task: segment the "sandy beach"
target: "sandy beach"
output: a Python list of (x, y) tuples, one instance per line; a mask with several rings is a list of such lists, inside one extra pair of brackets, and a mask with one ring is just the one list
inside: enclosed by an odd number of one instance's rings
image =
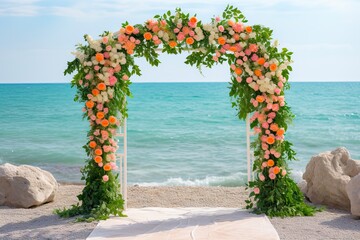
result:
[[(83, 185), (71, 185), (61, 184), (55, 200), (55, 201), (36, 208), (28, 209), (13, 209), (6, 207), (0, 207), (0, 239), (86, 239), (98, 222), (86, 223), (73, 223), (74, 219), (62, 219), (52, 213), (53, 209), (69, 206), (77, 202), (76, 195), (80, 193), (82, 189)], [(131, 186), (128, 191), (129, 197), (128, 208), (155, 207), (234, 207), (245, 208), (244, 200), (248, 197), (244, 187), (231, 188), (221, 187), (145, 187)], [(347, 212), (333, 209), (326, 209), (325, 211), (318, 213), (313, 217), (274, 218), (270, 219), (272, 223), (278, 232), (281, 239), (304, 239), (308, 240), (321, 239), (360, 239), (360, 220), (353, 217)]]

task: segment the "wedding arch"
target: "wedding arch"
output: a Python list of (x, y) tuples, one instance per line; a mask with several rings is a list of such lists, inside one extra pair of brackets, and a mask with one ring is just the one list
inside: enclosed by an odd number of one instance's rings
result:
[[(88, 157), (85, 167), (81, 171), (86, 184), (78, 198), (80, 202), (68, 209), (56, 210), (59, 215), (65, 217), (80, 215), (84, 216), (78, 220), (106, 219), (111, 215), (122, 216), (126, 197), (126, 187), (120, 193), (119, 174), (115, 171), (119, 166), (116, 160), (119, 158), (124, 160), (124, 165), (120, 164), (120, 172), (124, 173), (122, 183), (126, 186), (126, 141), (127, 97), (131, 96), (130, 77), (142, 74), (134, 59), (142, 56), (153, 66), (159, 66), (158, 51), (170, 54), (177, 54), (187, 50), (193, 50), (184, 63), (198, 67), (205, 66), (210, 68), (215, 64), (229, 63), (230, 71), (230, 94), (233, 106), (237, 109), (239, 119), (246, 119), (250, 114), (249, 123), (256, 136), (252, 144), (254, 159), (252, 170), (255, 174), (254, 180), (248, 182), (248, 186), (251, 190), (246, 207), (253, 209), (255, 213), (264, 213), (270, 216), (312, 215), (315, 210), (304, 203), (304, 198), (298, 187), (290, 177), (287, 162), (295, 159), (295, 153), (290, 142), (285, 139), (285, 132), (293, 117), (290, 108), (285, 101), (284, 90), (289, 88), (288, 80), (292, 53), (285, 48), (279, 49), (276, 42), (272, 42), (272, 29), (258, 25), (250, 26), (240, 10), (232, 6), (227, 6), (221, 17), (214, 17), (209, 24), (204, 24), (194, 15), (186, 14), (177, 8), (174, 14), (169, 11), (162, 15), (158, 15), (142, 24), (132, 25), (126, 21), (118, 33), (104, 32), (99, 39), (94, 40), (89, 35), (85, 35), (86, 46), (79, 44), (75, 53), (76, 59), (69, 63), (64, 75), (76, 72), (71, 83), (78, 89), (74, 100), (84, 103), (83, 115), (90, 123), (87, 142), (84, 147)], [(124, 137), (124, 153), (117, 153), (118, 146), (116, 138), (120, 136)], [(117, 131), (122, 128), (124, 132)]]

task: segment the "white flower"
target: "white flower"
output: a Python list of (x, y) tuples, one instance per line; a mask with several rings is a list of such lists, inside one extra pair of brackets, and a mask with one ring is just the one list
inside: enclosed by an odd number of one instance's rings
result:
[(204, 24), (203, 27), (204, 30), (208, 32), (210, 32), (212, 29), (213, 28), (212, 25), (208, 24)]
[(251, 38), (255, 38), (256, 37), (256, 33), (254, 32), (253, 32), (249, 34), (250, 39)]
[(248, 36), (244, 33), (241, 33), (240, 36), (243, 40), (244, 39)]
[(168, 42), (169, 41), (169, 37), (168, 33), (164, 33), (163, 38), (164, 41)]
[(113, 95), (114, 93), (114, 89), (112, 88), (108, 88), (107, 91), (108, 95)]
[(161, 29), (158, 33), (158, 37), (162, 38), (164, 34), (164, 33)]
[(99, 94), (96, 96), (97, 102), (102, 103), (103, 103), (103, 96), (100, 94)]
[(278, 47), (279, 43), (277, 39), (273, 42), (273, 47)]

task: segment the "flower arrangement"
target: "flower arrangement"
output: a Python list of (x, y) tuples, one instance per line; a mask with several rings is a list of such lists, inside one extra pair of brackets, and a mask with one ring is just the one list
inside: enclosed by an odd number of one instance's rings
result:
[(88, 119), (90, 126), (87, 143), (84, 147), (88, 156), (87, 164), (82, 171), (86, 185), (82, 193), (78, 197), (81, 203), (70, 208), (56, 211), (60, 216), (84, 215), (84, 219), (107, 219), (110, 214), (122, 216), (123, 200), (119, 192), (117, 177), (112, 170), (116, 169), (115, 154), (118, 147), (115, 138), (116, 129), (127, 116), (126, 96), (131, 96), (129, 79), (134, 75), (140, 75), (141, 71), (134, 61), (135, 57), (144, 57), (154, 67), (160, 63), (156, 50), (162, 47), (162, 53), (177, 54), (190, 49), (198, 49), (188, 56), (185, 63), (199, 68), (203, 65), (211, 68), (214, 64), (229, 63), (231, 78), (229, 94), (232, 100), (232, 106), (236, 108), (240, 119), (245, 119), (247, 114), (251, 114), (251, 127), (258, 136), (252, 144), (255, 158), (253, 169), (256, 173), (256, 179), (247, 185), (252, 189), (246, 208), (253, 208), (256, 213), (265, 213), (270, 216), (312, 215), (315, 209), (306, 205), (303, 201), (303, 195), (288, 174), (287, 160), (295, 160), (295, 155), (291, 143), (285, 139), (285, 132), (293, 116), (284, 98), (284, 90), (289, 88), (288, 80), (292, 53), (285, 48), (279, 51), (277, 41), (271, 43), (271, 29), (258, 25), (250, 26), (240, 10), (232, 6), (227, 6), (222, 15), (211, 19), (211, 23), (203, 24), (194, 16), (184, 13), (178, 8), (173, 15), (170, 11), (162, 15), (158, 15), (142, 24), (131, 25), (126, 21), (118, 33), (104, 32), (97, 41), (85, 34), (86, 45), (78, 45), (75, 60), (69, 63), (65, 74), (76, 72), (71, 84), (77, 88), (76, 101), (84, 102), (84, 118)]

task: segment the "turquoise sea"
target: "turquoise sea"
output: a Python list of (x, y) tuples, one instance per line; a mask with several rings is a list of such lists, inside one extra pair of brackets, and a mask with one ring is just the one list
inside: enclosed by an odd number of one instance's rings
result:
[[(234, 186), (243, 185), (246, 180), (246, 160), (245, 123), (237, 119), (235, 110), (231, 108), (228, 92), (228, 83), (139, 83), (131, 85), (134, 96), (129, 102), (128, 137), (128, 179), (131, 184), (152, 185), (211, 185)], [(84, 164), (85, 154), (82, 147), (86, 141), (88, 122), (82, 119), (81, 105), (72, 101), (75, 90), (70, 88), (70, 84), (0, 84), (0, 95), (2, 100), (0, 104), (0, 163), (29, 164), (41, 167), (52, 172), (59, 181), (80, 182), (79, 168)], [(360, 159), (360, 82), (349, 82), (345, 83), (292, 83), (292, 88), (287, 93), (286, 98), (296, 117), (286, 136), (294, 145), (299, 161), (291, 163), (294, 178), (298, 181), (312, 155), (342, 146), (349, 150), (353, 159)]]

